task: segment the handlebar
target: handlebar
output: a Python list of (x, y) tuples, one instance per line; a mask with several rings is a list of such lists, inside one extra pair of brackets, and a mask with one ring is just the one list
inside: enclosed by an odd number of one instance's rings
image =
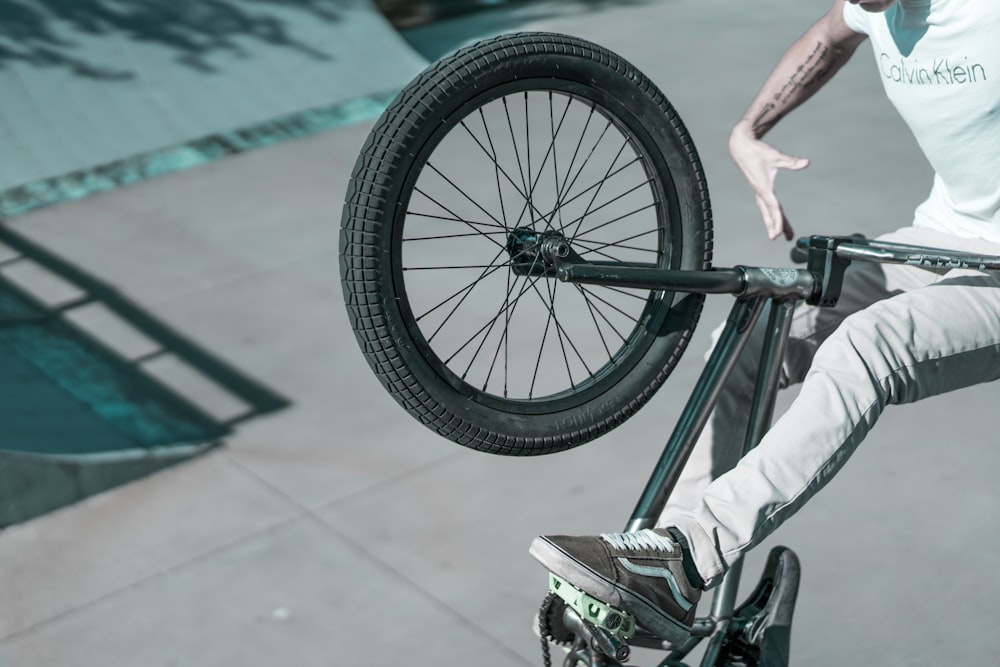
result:
[(827, 256), (831, 254), (837, 258), (849, 262), (853, 260), (881, 263), (901, 264), (943, 269), (964, 268), (986, 271), (1000, 271), (1000, 256), (981, 256), (962, 251), (911, 245), (868, 239), (859, 233), (848, 236), (835, 237), (817, 236), (799, 238), (790, 252), (792, 262), (809, 264), (810, 252), (816, 252)]
[(981, 256), (953, 250), (908, 245), (868, 239), (858, 233), (850, 236), (813, 236), (799, 239), (791, 251), (791, 260), (807, 264), (803, 269), (756, 267), (713, 268), (706, 270), (664, 269), (648, 263), (588, 262), (572, 253), (553, 253), (540, 275), (555, 275), (560, 281), (639, 289), (675, 291), (705, 294), (731, 294), (741, 298), (761, 297), (803, 299), (811, 305), (834, 307), (839, 300), (845, 271), (852, 261), (899, 264), (940, 269), (966, 268), (983, 271), (1000, 271), (1000, 256)]
[[(800, 264), (806, 264), (808, 260), (808, 251), (811, 237), (799, 237), (790, 251), (790, 258), (793, 263)], [(861, 242), (865, 242), (867, 239), (862, 233), (850, 234), (847, 238)]]

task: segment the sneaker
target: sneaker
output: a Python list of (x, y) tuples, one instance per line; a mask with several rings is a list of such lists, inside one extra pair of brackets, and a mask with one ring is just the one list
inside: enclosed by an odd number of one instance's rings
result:
[(540, 536), (532, 542), (530, 553), (551, 572), (598, 599), (633, 615), (642, 627), (674, 645), (688, 638), (702, 590), (692, 584), (685, 572), (683, 548), (665, 529), (647, 529), (633, 533), (604, 534), (596, 537)]

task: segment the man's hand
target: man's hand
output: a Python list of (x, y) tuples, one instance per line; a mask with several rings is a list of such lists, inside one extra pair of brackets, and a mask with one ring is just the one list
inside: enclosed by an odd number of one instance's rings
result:
[(779, 169), (801, 170), (808, 166), (809, 162), (806, 158), (795, 157), (784, 154), (755, 136), (748, 121), (743, 120), (735, 127), (730, 136), (729, 147), (731, 156), (753, 189), (769, 238), (773, 240), (782, 235), (788, 240), (793, 239), (794, 233), (775, 193), (775, 180)]
[(833, 7), (788, 48), (767, 78), (730, 136), (729, 146), (731, 155), (753, 190), (770, 239), (775, 239), (783, 235), (790, 241), (794, 234), (775, 193), (775, 180), (779, 169), (800, 170), (809, 165), (808, 160), (784, 154), (761, 140), (767, 132), (791, 111), (807, 100), (829, 80), (850, 58), (865, 36), (855, 32), (846, 24), (843, 14), (845, 0), (834, 0)]

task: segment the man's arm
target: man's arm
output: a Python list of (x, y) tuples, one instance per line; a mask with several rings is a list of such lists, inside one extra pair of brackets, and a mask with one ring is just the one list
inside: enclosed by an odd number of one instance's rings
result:
[(791, 240), (794, 232), (785, 217), (774, 191), (774, 184), (778, 169), (801, 169), (808, 166), (808, 160), (784, 154), (760, 140), (778, 121), (813, 95), (848, 61), (865, 36), (852, 31), (843, 20), (843, 0), (836, 0), (832, 9), (791, 46), (781, 58), (731, 133), (729, 145), (731, 155), (754, 191), (769, 236), (772, 240), (782, 235)]

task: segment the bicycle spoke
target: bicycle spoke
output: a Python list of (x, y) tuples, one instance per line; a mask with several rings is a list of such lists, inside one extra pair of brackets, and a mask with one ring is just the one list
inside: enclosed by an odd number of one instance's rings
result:
[(623, 260), (599, 249), (593, 249), (578, 253), (581, 257), (585, 257), (587, 255), (592, 253), (611, 261), (622, 263)]
[[(557, 202), (562, 202), (562, 197), (568, 192), (567, 183), (572, 172), (578, 156), (591, 121), (596, 110), (596, 105), (590, 104), (590, 111), (571, 159), (564, 178), (561, 184), (557, 183), (557, 194), (558, 192)], [(610, 123), (605, 129), (605, 134), (610, 125)], [(591, 155), (596, 147), (596, 143), (595, 146), (591, 151)], [(578, 172), (577, 177), (579, 176), (580, 172)]]
[[(509, 267), (516, 260), (526, 254), (529, 250), (525, 249), (515, 254), (508, 260), (500, 264), (456, 265), (416, 266), (404, 266), (400, 269), (405, 272), (445, 269), (477, 269), (500, 268)], [(508, 250), (507, 247), (502, 245), (501, 250), (494, 256), (494, 260)]]
[[(491, 233), (506, 233), (509, 231), (507, 227), (488, 222), (474, 221), (458, 217), (452, 217), (429, 214), (408, 210), (406, 213), (407, 216), (419, 217), (449, 222), (456, 222), (472, 226), (495, 227), (504, 231)], [(420, 192), (419, 189), (415, 191)]]
[[(634, 292), (627, 291), (628, 288), (621, 288), (609, 286), (602, 286), (604, 290), (610, 291), (644, 302), (648, 301), (648, 296), (649, 290), (645, 289), (641, 289), (642, 294)], [(633, 288), (637, 290), (641, 288)]]
[[(481, 283), (487, 271), (484, 270), (477, 279), (470, 283), (465, 293), (439, 325), (427, 340), (429, 344), (433, 339), (447, 323), (457, 310), (473, 291), (477, 285)], [(494, 259), (494, 261), (502, 254), (502, 250)], [(488, 269), (493, 267), (492, 263), (486, 267)]]
[(588, 203), (583, 215), (577, 220), (571, 221), (569, 225), (576, 223), (577, 225), (573, 233), (569, 235), (571, 241), (575, 238), (584, 220), (588, 215), (613, 202), (609, 202), (597, 209), (591, 210), (604, 185), (606, 184), (613, 169), (625, 148), (628, 144), (626, 140), (609, 167), (607, 172), (604, 178), (600, 180), (598, 186), (593, 195)]
[(546, 284), (548, 296), (547, 302), (536, 286), (534, 291), (548, 311), (549, 315), (549, 321), (555, 323), (556, 336), (558, 341), (567, 373), (571, 388), (575, 388), (575, 385), (570, 368), (568, 359), (558, 319), (555, 314), (555, 296), (554, 294), (556, 286), (551, 281)]
[[(498, 173), (498, 198), (500, 199), (502, 215), (504, 219), (505, 229), (510, 229), (503, 204), (504, 200), (500, 186), (499, 179), (501, 173), (514, 189), (517, 194), (527, 201), (528, 197), (526, 190), (522, 190), (499, 163), (493, 143), (487, 129), (487, 136), (492, 154), (462, 121), (461, 125), (480, 148), (493, 162), (495, 169)], [(539, 215), (543, 214), (535, 207), (534, 212)], [(518, 224), (523, 216), (523, 209)], [(523, 183), (523, 174), (521, 174), (522, 180)], [(483, 121), (485, 126), (485, 117)]]
[(574, 386), (571, 372), (569, 366), (568, 356), (565, 351), (565, 346), (563, 345), (562, 338), (565, 334), (567, 343), (568, 342), (587, 372), (588, 376), (593, 377), (593, 373), (590, 369), (585, 360), (577, 348), (573, 343), (568, 334), (562, 326), (555, 314), (554, 299), (554, 292), (559, 283), (554, 283), (550, 297), (550, 301), (546, 302), (534, 283), (532, 286), (538, 297), (547, 308), (549, 315), (549, 321), (555, 323), (556, 327), (556, 334), (559, 339), (564, 359), (572, 386)]
[[(549, 302), (551, 305), (551, 311), (556, 327), (556, 332), (563, 358), (563, 361), (567, 372), (567, 376), (571, 387), (575, 389), (576, 385), (573, 380), (573, 377), (562, 333), (562, 328), (555, 314), (555, 293), (559, 286), (558, 282), (549, 281), (547, 284), (549, 296)], [(571, 340), (570, 344), (572, 348)]]
[(456, 218), (468, 225), (472, 230), (479, 231), (488, 240), (498, 246), (503, 247), (503, 244), (498, 243), (487, 235), (466, 222), (462, 218), (442, 204), (419, 188), (415, 186), (414, 191), (419, 193), (442, 208), (444, 210)]
[[(519, 222), (523, 217), (528, 207), (540, 215), (540, 219), (544, 219), (545, 217), (533, 202), (533, 196), (538, 184), (541, 180), (544, 169), (551, 154), (555, 161), (555, 154), (554, 150), (556, 137), (561, 129), (572, 100), (568, 98), (566, 107), (563, 112), (558, 128), (553, 129), (553, 135), (539, 169), (537, 177), (532, 180), (529, 161), (529, 183), (531, 183), (531, 188), (526, 198), (525, 204), (518, 218)], [(554, 121), (555, 118), (549, 118)]]
[(532, 380), (528, 392), (528, 397), (529, 399), (533, 398), (535, 385), (536, 384), (542, 356), (549, 329), (552, 320), (551, 315), (546, 320), (546, 324), (542, 336), (541, 342), (539, 346), (538, 355), (536, 359), (534, 372), (532, 376)]
[[(571, 240), (575, 240), (583, 236), (589, 235), (598, 230), (652, 208), (658, 206), (656, 201), (607, 221), (574, 236)], [(632, 193), (629, 191), (609, 203), (628, 195)], [(636, 235), (622, 240), (630, 240), (642, 235)], [(645, 184), (641, 184), (632, 190), (637, 189)], [(658, 231), (653, 228), (652, 232)], [(601, 207), (602, 208), (608, 204), (606, 204)]]
[(475, 281), (453, 293), (453, 294), (424, 312), (420, 315), (415, 317), (415, 321), (420, 321), (441, 307), (445, 305), (462, 294), (467, 290), (473, 288), (476, 282), (483, 280), (502, 268), (509, 266), (506, 262), (494, 266), (493, 270), (485, 272)]
[[(505, 314), (505, 327), (486, 377), (484, 380), (483, 389), (485, 391), (497, 359), (500, 347), (504, 346), (505, 356), (504, 397), (507, 397), (507, 388), (509, 360), (509, 331), (510, 321), (522, 297), (528, 288), (533, 288), (537, 291), (536, 285), (538, 278), (533, 281), (525, 281), (525, 285), (514, 300), (513, 305), (510, 305), (510, 295), (514, 289), (510, 282), (510, 274), (508, 273), (507, 291), (504, 298), (505, 305), (501, 312)], [(499, 318), (500, 312), (488, 325), (490, 330), (485, 333), (477, 350), (462, 376), (464, 380), (482, 347), (485, 343), (493, 326)], [(485, 325), (451, 357), (456, 355), (482, 332), (486, 325)], [(537, 261), (537, 257), (533, 262)]]
[[(508, 395), (509, 367), (509, 338), (510, 322), (512, 314), (512, 310), (508, 310), (505, 314), (505, 328), (503, 333), (502, 342), (504, 349), (504, 391), (503, 395), (506, 399)], [(507, 296), (505, 296), (505, 303), (509, 303), (509, 294), (511, 290), (510, 281), (510, 273), (508, 273), (508, 283)], [(492, 373), (492, 367), (484, 383), (489, 381), (489, 377)]]
[[(477, 348), (461, 376), (462, 381), (466, 380), (468, 374), (480, 353), (494, 327), (499, 320), (499, 312), (491, 321), (480, 342)], [(508, 293), (505, 295), (504, 308), (501, 310), (506, 312), (506, 326), (501, 338), (501, 343), (509, 327), (509, 319), (511, 315), (509, 298), (512, 288), (508, 279)], [(519, 301), (520, 295), (515, 301), (515, 307)], [(486, 382), (488, 382), (489, 375), (488, 373)], [(490, 373), (492, 373), (492, 366)]]
[[(513, 148), (518, 165), (518, 170), (523, 188), (524, 195), (526, 200), (528, 199), (528, 194), (529, 189), (527, 181), (525, 179), (524, 171), (519, 152), (508, 105), (506, 95), (502, 99)], [(515, 224), (519, 226), (522, 218), (519, 218)]]
[(596, 253), (600, 255), (611, 259), (615, 261), (625, 261), (602, 251), (606, 248), (613, 248), (617, 250), (627, 250), (644, 253), (651, 253), (658, 256), (661, 254), (659, 248), (654, 248), (635, 246), (626, 244), (625, 242), (651, 234), (659, 234), (659, 229), (651, 229), (617, 241), (604, 243), (595, 241), (576, 239), (575, 243), (578, 247), (582, 247), (583, 251), (579, 253), (581, 257), (591, 253)]
[(532, 184), (527, 196), (526, 208), (532, 208), (533, 197), (534, 193), (534, 188), (532, 176), (530, 126), (529, 120), (528, 97), (528, 91), (524, 91), (524, 115), (525, 137), (527, 172), (527, 183)]
[[(549, 147), (554, 148), (558, 131), (555, 127), (553, 105), (553, 95), (550, 90), (548, 97), (549, 97), (549, 107), (550, 129), (553, 136)], [(553, 168), (554, 184), (556, 191), (556, 202), (560, 201), (562, 197), (559, 185), (558, 154), (556, 150), (553, 154)], [(568, 98), (566, 107), (560, 120), (559, 128), (560, 130), (571, 102), (571, 98)], [(559, 217), (561, 223), (561, 209), (559, 209)]]
[(576, 286), (580, 291), (592, 312), (596, 312), (601, 318), (623, 343), (627, 342), (627, 339), (610, 320), (600, 308), (596, 308), (592, 302), (590, 296), (604, 304), (608, 303), (598, 297), (591, 291), (578, 284)]
[[(582, 246), (584, 250), (578, 253), (583, 257), (589, 253), (596, 253), (619, 262), (625, 262), (620, 258), (611, 255), (603, 251), (607, 248), (613, 248), (617, 250), (624, 250), (659, 255), (660, 251), (656, 248), (652, 248), (629, 245), (620, 242), (608, 243), (601, 243), (594, 241), (585, 241), (581, 242), (579, 239), (575, 242), (578, 247)], [(639, 235), (645, 235), (658, 232), (658, 230), (650, 230)], [(587, 247), (593, 244), (597, 244), (596, 247)]]
[(472, 233), (450, 234), (446, 234), (434, 236), (418, 237), (410, 237), (401, 239), (404, 242), (450, 239), (460, 238), (475, 237), (482, 235), (488, 235), (490, 234), (507, 236), (507, 232), (487, 232), (485, 233)]
[(502, 397), (508, 398), (509, 342), (509, 336), (510, 322), (512, 313), (509, 304), (509, 298), (512, 291), (511, 278), (511, 273), (507, 273), (507, 288), (504, 299), (505, 307), (505, 318), (504, 329), (502, 333), (488, 371), (482, 385), (482, 390), (486, 392), (502, 347), (504, 354), (504, 380)]
[(628, 313), (622, 310), (613, 304), (603, 299), (591, 290), (584, 288), (585, 291), (599, 301), (603, 303), (623, 316), (633, 322), (633, 324), (637, 324), (638, 322), (634, 315)]
[(509, 300), (510, 294), (513, 290), (508, 273), (508, 283), (507, 292), (505, 296), (505, 327), (498, 345), (497, 351), (494, 355), (494, 358), (483, 384), (483, 390), (485, 390), (493, 371), (501, 345), (504, 349), (504, 389), (503, 394), (504, 398), (508, 398), (509, 362), (509, 338), (510, 322), (513, 316), (514, 311), (519, 303), (521, 298), (527, 290), (534, 282), (530, 283), (525, 280), (525, 286), (514, 300), (513, 306), (509, 306)]
[(560, 341), (563, 352), (564, 360), (571, 385), (575, 386), (573, 383), (572, 373), (570, 369), (569, 360), (562, 342), (563, 335), (566, 341), (570, 346), (587, 373), (588, 377), (592, 378), (594, 374), (567, 331), (563, 327), (559, 320), (555, 315), (555, 291), (559, 288), (560, 282), (552, 282), (551, 298), (554, 320), (557, 327), (557, 334), (561, 332)]
[[(481, 327), (464, 343), (450, 356), (444, 360), (446, 365), (450, 362), (476, 339), (485, 330), (491, 326), (491, 322), (495, 321), (505, 311), (503, 306), (499, 312), (489, 321)], [(520, 298), (527, 289), (527, 287), (521, 291), (511, 307), (515, 309)], [(540, 278), (536, 277), (534, 281), (527, 281), (525, 282), (532, 285)]]
[[(597, 149), (607, 134), (608, 130), (612, 127), (613, 123), (609, 120), (604, 129), (593, 146), (568, 186), (563, 188), (564, 195), (571, 191), (593, 157)], [(567, 202), (560, 202), (560, 206), (564, 205), (576, 199), (580, 196), (577, 195)]]
[[(577, 223), (577, 232), (586, 217), (611, 205), (641, 188), (648, 185), (652, 180), (646, 180), (621, 194), (595, 208), (584, 213), (584, 215), (571, 221), (568, 226)], [(633, 211), (609, 222), (603, 224), (588, 231), (588, 233), (636, 213), (636, 211)], [(575, 233), (568, 238), (571, 243), (576, 239)], [(656, 204), (652, 204), (643, 208), (647, 208)]]
[[(560, 209), (564, 208), (578, 199), (582, 197), (592, 190), (601, 188), (607, 181), (639, 161), (639, 157), (635, 159), (610, 173), (584, 190), (567, 200), (557, 203), (556, 207), (547, 213), (545, 217), (549, 222), (557, 214)], [(577, 218), (560, 229), (564, 229), (570, 225), (583, 219)]]
[[(503, 195), (499, 176), (500, 172), (500, 166), (496, 157), (496, 150), (494, 145), (492, 139), (482, 107), (478, 110), (491, 151), (490, 155), (493, 163), (497, 188), (498, 203), (501, 209), (501, 215), (505, 228), (509, 230), (506, 214)], [(463, 119), (462, 124), (473, 139), (482, 147), (482, 145), (465, 124)]]
[[(436, 173), (471, 203), (493, 220), (497, 225), (503, 227), (503, 224), (477, 202), (433, 165), (429, 160), (425, 165)], [(451, 211), (445, 208), (450, 213), (455, 214)]]
[[(493, 268), (497, 265), (489, 264), (480, 264), (476, 265), (451, 265), (429, 266), (406, 267), (402, 267), (402, 271), (406, 272), (421, 271), (442, 270), (455, 269), (453, 270), (470, 269), (488, 269)], [(501, 266), (509, 266), (508, 262)]]
[(609, 362), (612, 361), (613, 357), (612, 353), (602, 330), (597, 320), (594, 310), (595, 310), (587, 295), (581, 287), (577, 283), (576, 287), (581, 297), (583, 298), (598, 335), (608, 357)]
[[(438, 268), (458, 268), (462, 269), (477, 268), (492, 269), (481, 273), (479, 277), (467, 286), (462, 288), (441, 302), (431, 308), (420, 315), (415, 317), (415, 321), (420, 321), (428, 315), (457, 297), (464, 292), (468, 295), (475, 286), (499, 270), (510, 266), (510, 261), (497, 264), (493, 263), (486, 265), (465, 266), (449, 267), (423, 267), (423, 270)], [(431, 337), (432, 339), (464, 300), (466, 296), (463, 296), (461, 301), (452, 310)], [(523, 254), (523, 250), (512, 257), (512, 261), (516, 259)], [(493, 257), (493, 262), (502, 255), (503, 250)], [(402, 271), (413, 270), (403, 266)], [(531, 266), (538, 260), (535, 257)], [(417, 267), (418, 270), (422, 267)]]

